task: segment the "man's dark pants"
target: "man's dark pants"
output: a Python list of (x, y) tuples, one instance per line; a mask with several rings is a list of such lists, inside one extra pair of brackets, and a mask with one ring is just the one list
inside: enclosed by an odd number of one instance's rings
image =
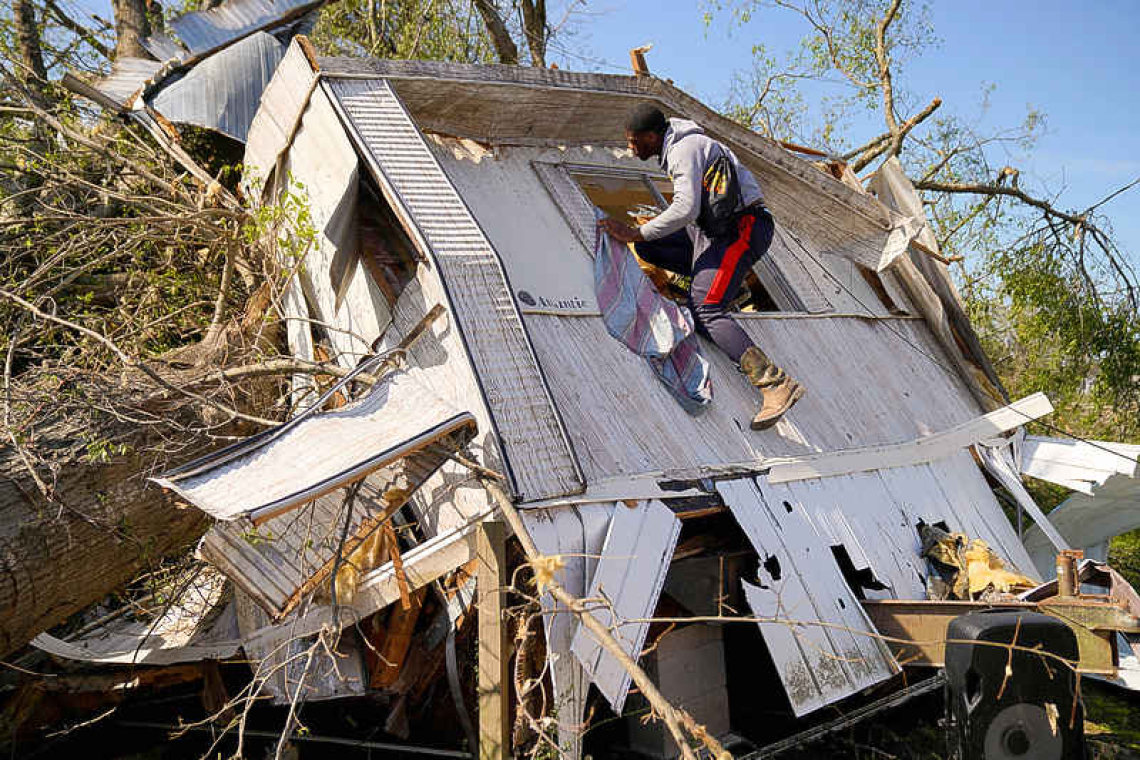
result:
[(691, 240), (685, 228), (658, 240), (635, 243), (637, 255), (651, 264), (692, 279), (689, 295), (689, 306), (699, 333), (709, 338), (737, 364), (745, 351), (754, 344), (729, 313), (730, 306), (739, 291), (745, 275), (767, 250), (772, 240), (774, 225), (771, 215), (765, 210), (743, 214), (738, 220), (735, 234), (727, 237), (710, 238), (698, 230), (695, 241)]

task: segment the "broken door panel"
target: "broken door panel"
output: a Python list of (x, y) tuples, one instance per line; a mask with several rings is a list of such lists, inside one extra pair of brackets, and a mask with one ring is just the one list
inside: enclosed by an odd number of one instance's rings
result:
[[(616, 505), (612, 502), (519, 511), (523, 521), (541, 553), (548, 556), (560, 556), (565, 565), (555, 578), (570, 595), (580, 598), (586, 594), (603, 551), (606, 535)], [(572, 758), (579, 757), (585, 721), (586, 698), (590, 681), (589, 676), (571, 653), (571, 646), (577, 624), (572, 613), (560, 609), (551, 595), (545, 593), (542, 598), (547, 646), (547, 654), (554, 690), (554, 709), (559, 725), (559, 746)]]
[(745, 584), (745, 592), (769, 647), (795, 715), (799, 716), (893, 676), (899, 669), (840, 572), (826, 539), (817, 532), (802, 500), (785, 485), (744, 479), (717, 483), (718, 490), (760, 557), (758, 577), (764, 585)]
[[(655, 609), (681, 528), (681, 523), (670, 509), (659, 500), (637, 502), (632, 509), (620, 501), (615, 508), (598, 565), (584, 598), (593, 610), (591, 614), (608, 628), (626, 653), (635, 661), (639, 658), (649, 626), (649, 620)], [(579, 624), (572, 641), (571, 651), (616, 712), (620, 714), (629, 689), (631, 677), (615, 658), (604, 650), (585, 627)]]

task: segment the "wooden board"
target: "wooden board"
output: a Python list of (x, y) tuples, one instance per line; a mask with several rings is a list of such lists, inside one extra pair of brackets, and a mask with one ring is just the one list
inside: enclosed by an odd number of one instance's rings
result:
[[(616, 506), (597, 568), (584, 598), (597, 601), (592, 614), (608, 628), (627, 654), (636, 661), (640, 655), (650, 623), (681, 528), (680, 520), (659, 500), (639, 502), (632, 509), (621, 502)], [(571, 651), (615, 711), (620, 714), (629, 689), (631, 677), (612, 655), (608, 654), (584, 627), (579, 625), (571, 644)]]
[(768, 482), (777, 483), (917, 464), (942, 458), (962, 449), (1010, 430), (1052, 412), (1052, 405), (1043, 393), (1036, 393), (1024, 399), (948, 430), (935, 432), (910, 442), (857, 449), (834, 451), (798, 458), (793, 461), (771, 463)]

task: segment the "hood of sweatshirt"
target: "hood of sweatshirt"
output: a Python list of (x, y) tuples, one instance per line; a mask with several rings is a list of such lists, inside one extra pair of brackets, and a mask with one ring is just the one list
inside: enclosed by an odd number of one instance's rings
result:
[(704, 130), (692, 120), (680, 118), (669, 118), (668, 127), (665, 134), (659, 162), (662, 167), (668, 171), (667, 157), (671, 149), (686, 137), (693, 135), (704, 135)]

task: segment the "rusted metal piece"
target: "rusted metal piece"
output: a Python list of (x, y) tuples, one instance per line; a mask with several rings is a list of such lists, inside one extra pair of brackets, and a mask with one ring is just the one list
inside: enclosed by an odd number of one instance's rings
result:
[(925, 665), (941, 667), (945, 660), (946, 631), (950, 621), (959, 615), (989, 609), (1009, 609), (1041, 612), (1057, 618), (1069, 625), (1076, 635), (1080, 654), (1077, 670), (1082, 673), (1116, 674), (1117, 654), (1114, 643), (1116, 633), (1140, 632), (1140, 620), (1121, 607), (1100, 598), (1057, 598), (1039, 602), (1017, 602), (994, 604), (983, 602), (939, 601), (903, 601), (897, 600), (865, 601), (863, 605), (876, 628), (886, 639), (893, 654), (901, 665)]
[(1083, 550), (1061, 550), (1056, 557), (1057, 597), (1075, 597), (1079, 595), (1080, 586), (1078, 576), (1078, 568), (1083, 556)]

